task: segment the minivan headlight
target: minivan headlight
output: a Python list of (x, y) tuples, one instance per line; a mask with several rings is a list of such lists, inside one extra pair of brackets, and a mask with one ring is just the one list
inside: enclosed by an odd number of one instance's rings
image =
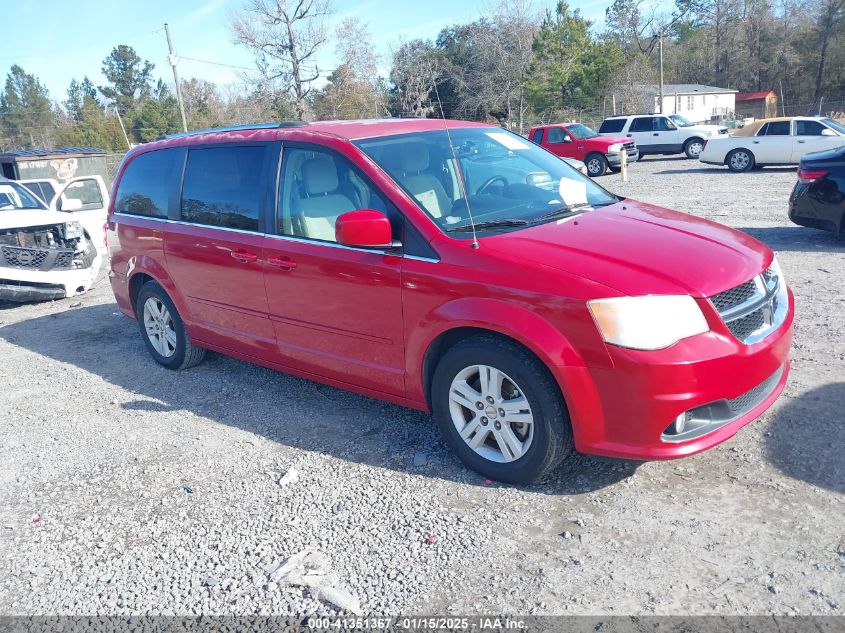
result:
[(650, 295), (646, 296), (622, 297), (592, 300), (587, 303), (603, 339), (608, 343), (623, 347), (642, 350), (656, 350), (668, 347), (682, 339), (709, 331), (709, 327), (701, 310), (694, 299), (687, 295)]

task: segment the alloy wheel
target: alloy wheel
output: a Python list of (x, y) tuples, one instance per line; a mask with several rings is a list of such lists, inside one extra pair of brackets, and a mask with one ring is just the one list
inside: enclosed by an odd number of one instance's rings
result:
[(690, 156), (697, 159), (703, 150), (703, 144), (698, 141), (690, 143), (688, 147)]
[(478, 455), (493, 462), (503, 463), (515, 461), (522, 457), (530, 447), (534, 436), (534, 419), (529, 402), (520, 388), (509, 376), (494, 367), (483, 365), (472, 365), (460, 371), (452, 381), (449, 393), (449, 407), (452, 421), (464, 442)]
[(177, 338), (173, 320), (167, 308), (162, 301), (155, 297), (149, 297), (144, 305), (143, 314), (144, 327), (149, 340), (154, 348), (162, 357), (169, 358), (176, 353)]
[(730, 161), (730, 166), (737, 171), (741, 171), (747, 168), (750, 162), (750, 158), (748, 154), (744, 152), (736, 152), (731, 156)]

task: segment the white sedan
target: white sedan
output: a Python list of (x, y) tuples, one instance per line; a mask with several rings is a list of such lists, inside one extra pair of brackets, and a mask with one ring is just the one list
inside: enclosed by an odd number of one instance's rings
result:
[(708, 139), (699, 157), (702, 162), (727, 166), (732, 171), (741, 172), (770, 165), (783, 165), (798, 164), (804, 154), (832, 149), (845, 146), (845, 126), (828, 118), (808, 117), (785, 117), (758, 120), (736, 131), (731, 135)]

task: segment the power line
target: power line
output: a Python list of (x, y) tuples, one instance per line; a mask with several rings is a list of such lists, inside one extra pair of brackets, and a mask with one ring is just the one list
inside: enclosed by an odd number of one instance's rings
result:
[(251, 68), (219, 62), (183, 56), (179, 56), (179, 59), (219, 66), (231, 68), (248, 71), (255, 71), (255, 68)]

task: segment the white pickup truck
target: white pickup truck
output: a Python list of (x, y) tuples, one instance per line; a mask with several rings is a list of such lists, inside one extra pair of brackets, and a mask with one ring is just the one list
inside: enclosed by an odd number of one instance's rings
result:
[(52, 181), (53, 191), (59, 191), (48, 204), (32, 191), (44, 191), (37, 186), (44, 181), (13, 181), (0, 178), (0, 301), (26, 302), (52, 300), (76, 295), (87, 291), (96, 280), (106, 251), (104, 230), (109, 202), (108, 190), (101, 176), (85, 176), (72, 179), (62, 185)]

